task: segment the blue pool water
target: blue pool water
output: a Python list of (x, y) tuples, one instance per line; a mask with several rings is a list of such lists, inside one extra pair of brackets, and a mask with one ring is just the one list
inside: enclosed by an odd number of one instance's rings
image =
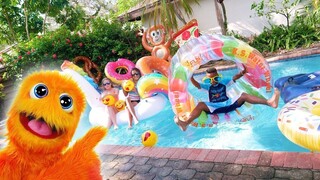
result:
[[(142, 146), (141, 141), (141, 135), (147, 130), (154, 130), (158, 135), (158, 141), (156, 146), (161, 147), (178, 147), (193, 148), (216, 149), (258, 150), (279, 151), (308, 152), (308, 150), (296, 145), (287, 139), (280, 131), (277, 126), (277, 119), (278, 113), (285, 103), (280, 98), (279, 107), (275, 109), (261, 105), (254, 105), (253, 108), (262, 112), (252, 121), (241, 123), (225, 123), (219, 124), (215, 127), (211, 128), (196, 128), (190, 126), (186, 132), (182, 132), (175, 124), (173, 120), (174, 115), (169, 102), (164, 110), (155, 116), (151, 118), (141, 121), (130, 130), (125, 126), (120, 127), (118, 130), (110, 129), (107, 137), (103, 140), (103, 144), (121, 145)], [(273, 81), (281, 77), (301, 73), (309, 73), (320, 70), (320, 55), (275, 62), (269, 64), (272, 71)], [(87, 116), (88, 112), (84, 114), (76, 133), (76, 138), (83, 136), (90, 127)], [(230, 77), (236, 73), (236, 69), (220, 71), (224, 77)], [(195, 78), (201, 79), (203, 75), (199, 75)]]

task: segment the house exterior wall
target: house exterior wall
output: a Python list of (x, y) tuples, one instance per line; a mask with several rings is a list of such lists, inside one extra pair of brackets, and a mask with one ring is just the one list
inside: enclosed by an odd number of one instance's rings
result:
[[(261, 33), (265, 27), (270, 27), (267, 19), (263, 17), (257, 17), (254, 10), (251, 10), (251, 6), (254, 1), (259, 2), (256, 0), (225, 0), (224, 3), (226, 8), (228, 27), (229, 31), (234, 31), (244, 36), (249, 37), (253, 35), (257, 35)], [(192, 2), (193, 13), (190, 18), (185, 17), (188, 22), (192, 19), (197, 19), (199, 27), (200, 33), (216, 33), (221, 34), (220, 27), (217, 20), (216, 15), (215, 9), (214, 0), (199, 0), (199, 5)], [(152, 26), (154, 21), (152, 15), (148, 14), (143, 16), (143, 27), (146, 29)], [(274, 24), (283, 24), (286, 22), (284, 17), (280, 15), (275, 15), (271, 22)], [(184, 26), (179, 20), (179, 27)]]

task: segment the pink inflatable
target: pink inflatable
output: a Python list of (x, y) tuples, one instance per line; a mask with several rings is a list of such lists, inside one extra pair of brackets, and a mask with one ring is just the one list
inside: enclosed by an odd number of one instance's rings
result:
[(120, 58), (116, 61), (107, 63), (106, 67), (105, 68), (105, 73), (108, 78), (112, 81), (117, 84), (121, 84), (123, 80), (127, 80), (131, 78), (131, 73), (130, 75), (131, 70), (135, 67), (135, 64), (131, 61), (127, 59), (121, 58)]

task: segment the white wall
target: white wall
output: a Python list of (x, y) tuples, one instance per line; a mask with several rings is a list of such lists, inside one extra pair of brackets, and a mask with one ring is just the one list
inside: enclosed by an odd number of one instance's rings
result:
[[(224, 0), (225, 7), (226, 7), (228, 27), (229, 31), (233, 30), (234, 31), (244, 36), (258, 35), (262, 32), (264, 27), (269, 27), (269, 23), (265, 18), (256, 16), (255, 11), (250, 9), (253, 2), (259, 2), (259, 0)], [(201, 33), (221, 33), (216, 16), (214, 0), (199, 0), (200, 5), (194, 4), (192, 5), (193, 11), (192, 17), (185, 19), (188, 21), (192, 19), (197, 19), (199, 25), (199, 29)], [(143, 19), (143, 25), (146, 29), (153, 25), (153, 19), (150, 15), (146, 15)], [(272, 20), (272, 23), (277, 24), (281, 24), (286, 23), (284, 17), (280, 15), (275, 15)], [(182, 27), (184, 24), (180, 23), (179, 27)]]

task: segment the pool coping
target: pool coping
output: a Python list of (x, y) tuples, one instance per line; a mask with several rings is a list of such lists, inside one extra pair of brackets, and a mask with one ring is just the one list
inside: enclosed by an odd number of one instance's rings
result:
[[(277, 55), (278, 56), (273, 56), (265, 58), (267, 62), (271, 63), (272, 62), (280, 61), (285, 60), (285, 61), (290, 60), (297, 58), (301, 56), (309, 56), (317, 54), (320, 54), (320, 44), (319, 47), (315, 47), (307, 49), (300, 50), (296, 52), (289, 52)], [(232, 65), (221, 65), (216, 67), (217, 70), (226, 70), (231, 69), (236, 67), (236, 65), (234, 64)], [(195, 71), (195, 74), (199, 74), (204, 73), (207, 68), (202, 68)]]
[[(262, 166), (286, 168), (296, 168), (303, 169), (320, 170), (320, 153), (304, 152), (290, 152), (272, 151), (250, 150), (241, 150), (219, 149), (184, 148), (176, 148), (154, 147), (133, 146), (113, 145), (108, 145), (100, 144), (96, 149), (99, 154), (127, 155), (140, 157), (163, 158), (185, 160), (191, 160), (207, 162), (211, 162), (235, 164), (240, 164), (256, 166)], [(308, 56), (318, 54), (320, 54), (320, 47), (315, 47), (309, 49), (286, 53), (273, 57), (266, 58), (267, 62), (272, 62), (287, 59), (296, 58), (302, 56)], [(225, 69), (234, 68), (235, 64), (231, 66), (219, 66), (219, 69)], [(203, 68), (195, 73), (203, 73), (206, 68)]]
[(186, 160), (206, 162), (222, 163), (257, 166), (279, 167), (282, 168), (294, 168), (303, 169), (320, 170), (320, 153), (300, 152), (260, 151), (261, 150), (240, 150), (218, 149), (185, 148), (176, 148), (154, 147), (132, 146), (113, 145), (109, 145), (101, 144), (95, 150), (100, 154), (109, 154), (125, 156), (130, 156), (145, 157), (163, 159), (169, 159)]

